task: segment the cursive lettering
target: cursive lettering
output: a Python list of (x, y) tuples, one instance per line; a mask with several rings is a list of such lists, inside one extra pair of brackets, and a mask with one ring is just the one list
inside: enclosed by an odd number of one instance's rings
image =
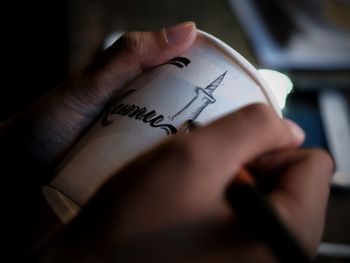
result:
[(149, 111), (146, 107), (141, 107), (133, 104), (131, 105), (120, 102), (136, 90), (129, 90), (116, 100), (106, 113), (104, 115), (101, 120), (101, 124), (106, 127), (114, 122), (108, 118), (110, 117), (108, 116), (115, 115), (125, 116), (131, 119), (138, 120), (148, 124), (153, 128), (159, 128), (165, 131), (167, 135), (176, 134), (178, 130), (174, 126), (170, 124), (162, 123), (164, 120), (164, 116), (161, 114), (159, 114), (154, 110)]

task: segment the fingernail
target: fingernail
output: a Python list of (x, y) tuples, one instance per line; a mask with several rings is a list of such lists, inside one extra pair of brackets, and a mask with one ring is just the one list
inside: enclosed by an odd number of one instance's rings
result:
[(165, 28), (164, 30), (166, 39), (169, 44), (180, 44), (186, 42), (191, 36), (195, 32), (196, 26), (194, 22), (186, 22), (179, 24)]
[(305, 133), (301, 127), (299, 125), (292, 121), (288, 119), (284, 119), (285, 123), (287, 124), (291, 131), (294, 136), (300, 143), (304, 141), (305, 137)]

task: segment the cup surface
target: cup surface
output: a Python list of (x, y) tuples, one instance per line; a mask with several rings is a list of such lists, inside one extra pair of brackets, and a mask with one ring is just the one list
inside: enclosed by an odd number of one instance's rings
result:
[(194, 120), (200, 123), (205, 124), (249, 104), (259, 102), (268, 104), (280, 113), (279, 109), (271, 92), (254, 67), (239, 54), (221, 41), (201, 30), (195, 43), (186, 53), (159, 66), (143, 73), (116, 95), (110, 106), (102, 117), (87, 133), (68, 155), (57, 170), (57, 175), (49, 185), (63, 193), (82, 207), (94, 194), (99, 187), (119, 169), (128, 162), (166, 137), (175, 135), (182, 124), (189, 120)]

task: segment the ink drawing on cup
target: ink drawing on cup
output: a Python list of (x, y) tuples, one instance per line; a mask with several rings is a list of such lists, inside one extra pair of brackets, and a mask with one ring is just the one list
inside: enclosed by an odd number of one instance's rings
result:
[(202, 88), (197, 86), (195, 89), (195, 96), (181, 109), (175, 115), (171, 117), (171, 121), (178, 117), (184, 117), (184, 119), (193, 121), (196, 120), (200, 113), (210, 104), (212, 104), (216, 102), (215, 98), (213, 97), (213, 93), (218, 86), (220, 85), (224, 78), (227, 72), (226, 70), (223, 74), (218, 77), (206, 87)]

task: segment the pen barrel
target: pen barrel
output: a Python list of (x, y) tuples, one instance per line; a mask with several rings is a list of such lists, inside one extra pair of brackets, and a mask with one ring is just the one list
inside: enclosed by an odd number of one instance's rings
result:
[(249, 235), (256, 239), (265, 243), (270, 248), (274, 255), (278, 258), (280, 262), (287, 263), (310, 263), (311, 260), (304, 250), (291, 233), (287, 229), (278, 216), (273, 208), (267, 200), (260, 194), (256, 188), (249, 184), (243, 183), (234, 183), (229, 188), (227, 192), (227, 200), (237, 215), (239, 221), (243, 226)]

